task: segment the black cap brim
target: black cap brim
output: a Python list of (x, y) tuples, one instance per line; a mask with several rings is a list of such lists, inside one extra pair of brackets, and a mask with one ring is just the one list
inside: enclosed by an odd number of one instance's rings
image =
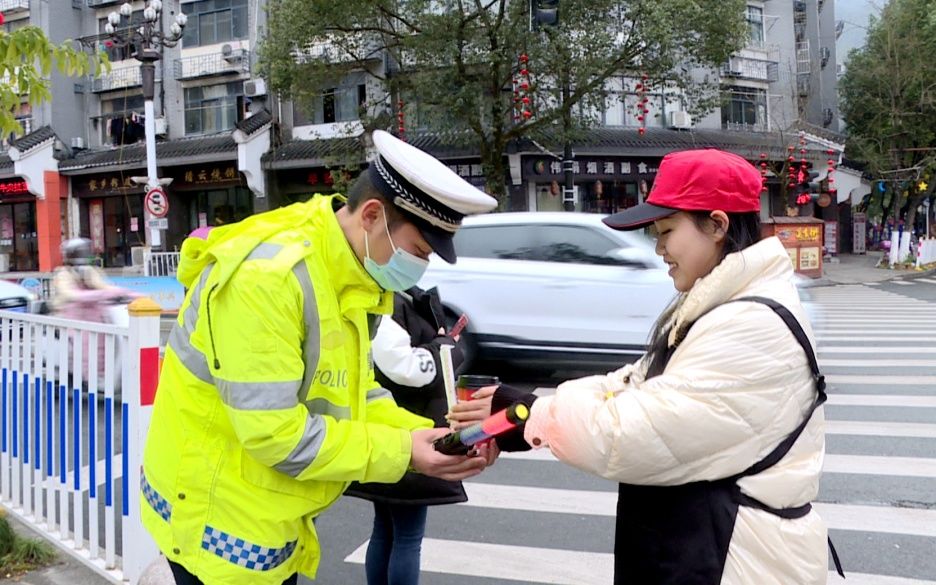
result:
[(612, 229), (624, 231), (633, 230), (641, 228), (651, 224), (655, 221), (670, 216), (680, 210), (655, 205), (647, 203), (642, 203), (634, 207), (629, 208), (605, 218), (602, 221)]
[(453, 233), (447, 231), (424, 222), (419, 222), (417, 226), (421, 234), (426, 241), (432, 248), (433, 252), (450, 264), (455, 264), (457, 258), (453, 242)]

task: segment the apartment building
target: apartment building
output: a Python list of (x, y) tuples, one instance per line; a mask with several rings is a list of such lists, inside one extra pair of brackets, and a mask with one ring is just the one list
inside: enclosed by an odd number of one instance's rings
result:
[[(265, 0), (164, 0), (162, 21), (166, 31), (180, 10), (189, 18), (179, 45), (164, 49), (157, 67), (155, 106), (159, 176), (173, 179), (167, 190), (171, 207), (161, 244), (164, 249), (176, 248), (191, 229), (236, 221), (248, 215), (332, 189), (331, 155), (349, 135), (360, 133), (359, 105), (373, 103), (382, 90), (364, 70), (348, 73), (308, 108), (296, 108), (269, 95), (256, 70), (256, 49), (265, 24)], [(5, 145), (9, 152), (0, 154), (0, 270), (30, 270), (44, 267), (56, 258), (51, 245), (69, 234), (90, 237), (105, 266), (125, 266), (134, 262), (134, 252), (150, 243), (143, 208), (144, 189), (132, 179), (146, 174), (140, 70), (131, 47), (116, 46), (104, 32), (108, 14), (121, 6), (118, 0), (0, 0), (6, 30), (30, 24), (42, 27), (53, 40), (78, 39), (87, 46), (108, 51), (112, 71), (96, 79), (74, 79), (52, 75), (53, 101), (33, 108), (25, 102), (18, 113), (26, 135)], [(623, 76), (610, 80), (611, 95), (596, 127), (575, 144), (578, 211), (611, 212), (638, 203), (648, 191), (662, 155), (674, 149), (711, 146), (729, 149), (755, 161), (764, 153), (772, 160), (782, 160), (795, 130), (806, 128), (811, 136), (837, 130), (833, 2), (817, 0), (749, 0), (745, 14), (750, 32), (748, 44), (713, 74), (719, 75), (724, 99), (722, 107), (694, 121), (677, 96), (665, 86), (650, 94), (653, 111), (643, 135), (637, 133), (635, 80)], [(561, 208), (561, 164), (551, 153), (561, 152), (561, 144), (545, 144), (547, 152), (526, 142), (505, 156), (509, 160), (510, 209), (549, 210)], [(459, 174), (482, 187), (484, 180), (477, 152), (420, 130), (418, 112), (408, 117), (410, 141), (445, 160)], [(122, 27), (139, 25), (145, 2), (136, 0)], [(810, 145), (808, 159), (817, 164), (825, 161), (825, 141)], [(782, 214), (781, 203), (765, 196), (765, 214)], [(385, 67), (379, 56), (368, 67)]]

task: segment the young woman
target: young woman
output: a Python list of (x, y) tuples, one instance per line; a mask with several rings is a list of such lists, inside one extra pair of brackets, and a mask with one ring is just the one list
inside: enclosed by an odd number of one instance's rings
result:
[(739, 156), (715, 150), (674, 152), (663, 159), (648, 202), (605, 219), (605, 224), (624, 231), (654, 224), (658, 237), (656, 250), (665, 260), (679, 296), (659, 320), (644, 359), (604, 376), (593, 376), (560, 384), (555, 395), (537, 399), (505, 387), (480, 390), (475, 401), (457, 406), (449, 416), (463, 424), (485, 416), (483, 397), (492, 395), (495, 411), (520, 398), (533, 406), (520, 445), (517, 437), (499, 442), (502, 450), (549, 447), (558, 459), (588, 472), (620, 482), (615, 549), (615, 583), (641, 585), (813, 585), (827, 582), (827, 527), (809, 504), (817, 495), (824, 450), (823, 382), (816, 366), (809, 325), (795, 289), (790, 258), (777, 238), (760, 239), (759, 217), (761, 177), (751, 164)]
[[(438, 427), (448, 426), (445, 420), (447, 405), (440, 358), (441, 345), (452, 345), (453, 368), (458, 372), (464, 361), (460, 340), (444, 334), (445, 314), (436, 289), (426, 291), (415, 287), (395, 294), (393, 315), (382, 318), (372, 343), (376, 380), (392, 393), (398, 405), (410, 411), (433, 419)], [(365, 559), (366, 585), (417, 585), (419, 580), (421, 548), (426, 526), (428, 506), (466, 502), (467, 497), (461, 483), (434, 478), (409, 471), (397, 484), (352, 484), (345, 494), (373, 501), (375, 514), (373, 528)]]

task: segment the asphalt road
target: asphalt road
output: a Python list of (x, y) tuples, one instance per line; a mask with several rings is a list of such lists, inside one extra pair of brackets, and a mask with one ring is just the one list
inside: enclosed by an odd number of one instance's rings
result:
[[(877, 284), (813, 288), (809, 291), (815, 311), (820, 365), (829, 382), (830, 403), (824, 408), (827, 421), (827, 456), (817, 508), (830, 526), (830, 532), (853, 585), (936, 585), (936, 421), (936, 278)], [(422, 561), (421, 585), (476, 585), (502, 583), (549, 583), (575, 585), (610, 585), (613, 543), (615, 484), (583, 473), (545, 457), (503, 459), (468, 485), (469, 504), (431, 508)], [(316, 583), (364, 583), (363, 557), (372, 519), (371, 504), (354, 498), (343, 498), (317, 521), (324, 554)], [(543, 377), (520, 372), (518, 380), (530, 387), (551, 388), (569, 374)]]

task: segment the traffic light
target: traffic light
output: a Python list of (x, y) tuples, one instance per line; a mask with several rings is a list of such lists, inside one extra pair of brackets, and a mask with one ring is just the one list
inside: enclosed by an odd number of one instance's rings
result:
[(795, 191), (796, 197), (796, 202), (801, 205), (817, 199), (822, 189), (821, 183), (815, 181), (819, 173), (802, 166), (797, 175), (797, 182)]
[(559, 20), (559, 0), (531, 0), (531, 18), (534, 28), (538, 28), (556, 26)]

